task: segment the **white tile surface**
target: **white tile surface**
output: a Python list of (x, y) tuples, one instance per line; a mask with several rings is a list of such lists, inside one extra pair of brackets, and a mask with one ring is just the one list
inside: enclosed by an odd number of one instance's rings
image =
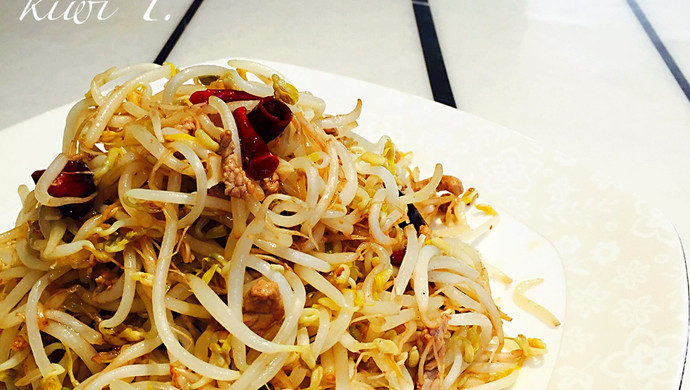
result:
[(690, 162), (686, 151), (690, 144), (690, 105), (625, 2), (616, 0), (577, 2), (538, 0), (508, 2), (431, 0), (431, 4), (452, 85), (460, 108), (516, 130), (575, 158), (606, 175), (644, 199), (652, 201), (672, 220), (686, 243), (690, 243), (690, 220), (678, 210), (687, 210), (690, 203)]
[(411, 3), (404, 0), (379, 0), (373, 8), (370, 1), (360, 0), (346, 2), (330, 0), (326, 1), (316, 0), (300, 1), (297, 7), (295, 2), (273, 0), (243, 1), (231, 0), (205, 0), (190, 25), (189, 32), (185, 33), (170, 56), (172, 62), (181, 64), (197, 62), (201, 60), (231, 57), (248, 57), (289, 63), (361, 79), (430, 98), (431, 94)]
[[(47, 16), (53, 4), (58, 4), (54, 16), (62, 15), (70, 1), (19, 1), (0, 1), (0, 79), (0, 83), (5, 91), (14, 91), (0, 94), (0, 105), (3, 109), (0, 119), (0, 129), (55, 107), (78, 99), (87, 89), (92, 76), (114, 65), (122, 66), (132, 63), (153, 61), (189, 5), (192, 0), (165, 0), (165, 4), (155, 4), (150, 15), (155, 21), (143, 20), (150, 1), (110, 0), (102, 15), (102, 20), (97, 19), (100, 8), (94, 10), (87, 19), (87, 8), (82, 10), (80, 18), (86, 20), (82, 25), (70, 20), (49, 20)], [(30, 11), (20, 20), (23, 12), (28, 3), (37, 5), (34, 12)], [(165, 15), (170, 15), (169, 21), (165, 21)]]

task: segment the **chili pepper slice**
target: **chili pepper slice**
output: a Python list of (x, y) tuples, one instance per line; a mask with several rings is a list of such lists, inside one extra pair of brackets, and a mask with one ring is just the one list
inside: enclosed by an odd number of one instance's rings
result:
[(272, 97), (261, 100), (257, 106), (248, 114), (248, 118), (262, 139), (267, 143), (279, 136), (285, 129), (292, 119), (292, 112), (286, 104)]
[(391, 264), (396, 266), (400, 266), (404, 257), (406, 250), (405, 248), (402, 249), (394, 250), (390, 256)]
[[(87, 197), (93, 194), (97, 189), (93, 179), (93, 174), (89, 169), (86, 163), (80, 160), (69, 160), (63, 169), (54, 180), (48, 188), (48, 192), (51, 196), (58, 197)], [(80, 219), (86, 215), (96, 202), (92, 200), (84, 203), (69, 204), (58, 207), (64, 217), (70, 217), (74, 219)], [(30, 174), (35, 184), (45, 172), (45, 170), (38, 170)]]
[(267, 143), (278, 137), (291, 121), (292, 117), (292, 112), (286, 104), (279, 100), (271, 96), (267, 97), (259, 97), (244, 91), (227, 89), (207, 89), (192, 93), (189, 99), (192, 104), (208, 103), (210, 96), (216, 96), (225, 102), (249, 100), (259, 100), (258, 104), (248, 115), (249, 120), (253, 126), (257, 134)]
[(278, 158), (271, 153), (263, 139), (257, 133), (247, 116), (247, 111), (245, 107), (240, 107), (233, 111), (233, 116), (237, 125), (241, 148), (243, 156), (243, 167), (248, 176), (255, 180), (260, 180), (272, 176), (276, 169), (279, 163)]
[[(412, 224), (415, 228), (418, 233), (422, 225), (428, 225), (424, 219), (419, 211), (413, 204), (409, 204), (407, 210), (407, 215), (410, 221), (411, 222), (402, 222), (398, 225), (401, 229), (410, 224)], [(403, 191), (399, 191), (399, 195), (404, 195)]]
[(260, 100), (262, 98), (244, 91), (225, 89), (207, 89), (205, 90), (197, 91), (191, 94), (189, 99), (192, 104), (208, 103), (210, 96), (215, 96), (226, 102), (248, 100)]

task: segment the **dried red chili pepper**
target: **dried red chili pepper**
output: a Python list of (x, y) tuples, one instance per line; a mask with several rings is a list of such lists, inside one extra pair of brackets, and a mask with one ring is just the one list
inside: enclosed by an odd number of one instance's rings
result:
[(404, 257), (406, 250), (405, 248), (402, 249), (394, 250), (390, 256), (391, 264), (396, 266), (400, 266)]
[(255, 180), (260, 180), (272, 176), (276, 169), (279, 163), (278, 158), (271, 153), (263, 139), (257, 133), (247, 116), (247, 111), (245, 107), (240, 107), (233, 111), (233, 115), (237, 126), (243, 158), (243, 167), (248, 176)]
[(225, 89), (207, 89), (205, 90), (193, 92), (189, 99), (192, 104), (207, 103), (210, 97), (211, 96), (215, 96), (226, 102), (248, 100), (259, 100), (263, 98), (256, 96), (244, 91)]
[[(97, 189), (93, 179), (93, 174), (89, 169), (86, 163), (80, 160), (69, 160), (61, 172), (53, 181), (49, 187), (48, 192), (51, 196), (58, 197), (87, 197), (93, 194)], [(70, 217), (74, 219), (80, 219), (86, 215), (96, 202), (92, 200), (84, 203), (69, 204), (58, 207), (64, 217)], [(35, 184), (45, 172), (45, 170), (38, 170), (30, 174)]]
[(290, 122), (292, 118), (292, 112), (286, 104), (279, 100), (271, 96), (267, 97), (259, 97), (244, 91), (225, 89), (208, 89), (194, 92), (189, 98), (191, 103), (195, 104), (204, 103), (208, 103), (210, 96), (216, 96), (225, 102), (249, 100), (259, 100), (258, 104), (248, 115), (249, 120), (253, 126), (257, 134), (267, 143), (279, 136)]
[(267, 143), (279, 136), (288, 125), (292, 119), (292, 112), (286, 104), (272, 97), (261, 100), (257, 106), (248, 114), (248, 118), (253, 125), (256, 131), (266, 143)]
[[(413, 204), (409, 204), (407, 210), (407, 215), (410, 221), (411, 222), (402, 222), (398, 225), (401, 229), (410, 224), (412, 224), (415, 228), (418, 233), (422, 225), (428, 225), (424, 219), (419, 211)], [(399, 195), (401, 196), (405, 194), (399, 190)]]

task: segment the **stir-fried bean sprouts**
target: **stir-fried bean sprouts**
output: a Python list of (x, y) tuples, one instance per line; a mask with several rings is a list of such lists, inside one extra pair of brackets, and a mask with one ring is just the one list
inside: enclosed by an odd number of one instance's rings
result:
[[(34, 173), (35, 189), (21, 188), (23, 206), (14, 229), (0, 235), (0, 387), (11, 389), (297, 389), (502, 389), (514, 384), (524, 360), (547, 352), (541, 340), (504, 336), (502, 325), (506, 318), (492, 299), (487, 271), (471, 240), (488, 232), (499, 219), (492, 208), (480, 207), (485, 220), (471, 226), (464, 213), (476, 207), (476, 194), (435, 164), (431, 177), (421, 179), (408, 154), (398, 150), (388, 136), (375, 143), (352, 131), (364, 106), (359, 100), (350, 113), (326, 115), (324, 101), (307, 92), (299, 92), (283, 75), (262, 64), (236, 59), (228, 67), (201, 65), (179, 70), (171, 65), (142, 64), (100, 73), (91, 82), (86, 96), (68, 113), (62, 148), (48, 168)], [(540, 306), (524, 297), (522, 284), (516, 294), (518, 302), (552, 321)], [(129, 78), (113, 89), (112, 80)]]

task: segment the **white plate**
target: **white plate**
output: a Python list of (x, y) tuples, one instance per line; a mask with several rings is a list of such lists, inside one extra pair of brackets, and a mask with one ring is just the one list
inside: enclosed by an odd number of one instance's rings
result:
[[(360, 81), (290, 65), (271, 63), (301, 90), (308, 90), (326, 100), (329, 113), (341, 113), (353, 109), (357, 97), (365, 101), (357, 132), (371, 139), (389, 134), (401, 149), (414, 151), (422, 169), (429, 171), (435, 162), (442, 162), (446, 171), (461, 178), (466, 186), (477, 187), (481, 199), (499, 208), (503, 214), (503, 221), (480, 245), (487, 261), (507, 272), (515, 281), (544, 276), (545, 283), (529, 292), (530, 296), (556, 313), (564, 324), (552, 330), (513, 306), (509, 296), (512, 288), (494, 283), (494, 294), (499, 297), (501, 307), (515, 319), (505, 326), (510, 334), (522, 333), (545, 340), (551, 350), (547, 356), (524, 369), (515, 389), (678, 389), (685, 360), (688, 324), (688, 288), (683, 252), (674, 229), (653, 207), (612, 186), (606, 178), (583, 169), (571, 158), (549, 150), (512, 131), (459, 111), (424, 99)], [(29, 184), (32, 170), (45, 168), (59, 150), (64, 119), (68, 105), (0, 131), (0, 162), (4, 168), (0, 197), (0, 230), (11, 227), (19, 206), (16, 189), (20, 183)], [(84, 79), (85, 91), (90, 80)]]

